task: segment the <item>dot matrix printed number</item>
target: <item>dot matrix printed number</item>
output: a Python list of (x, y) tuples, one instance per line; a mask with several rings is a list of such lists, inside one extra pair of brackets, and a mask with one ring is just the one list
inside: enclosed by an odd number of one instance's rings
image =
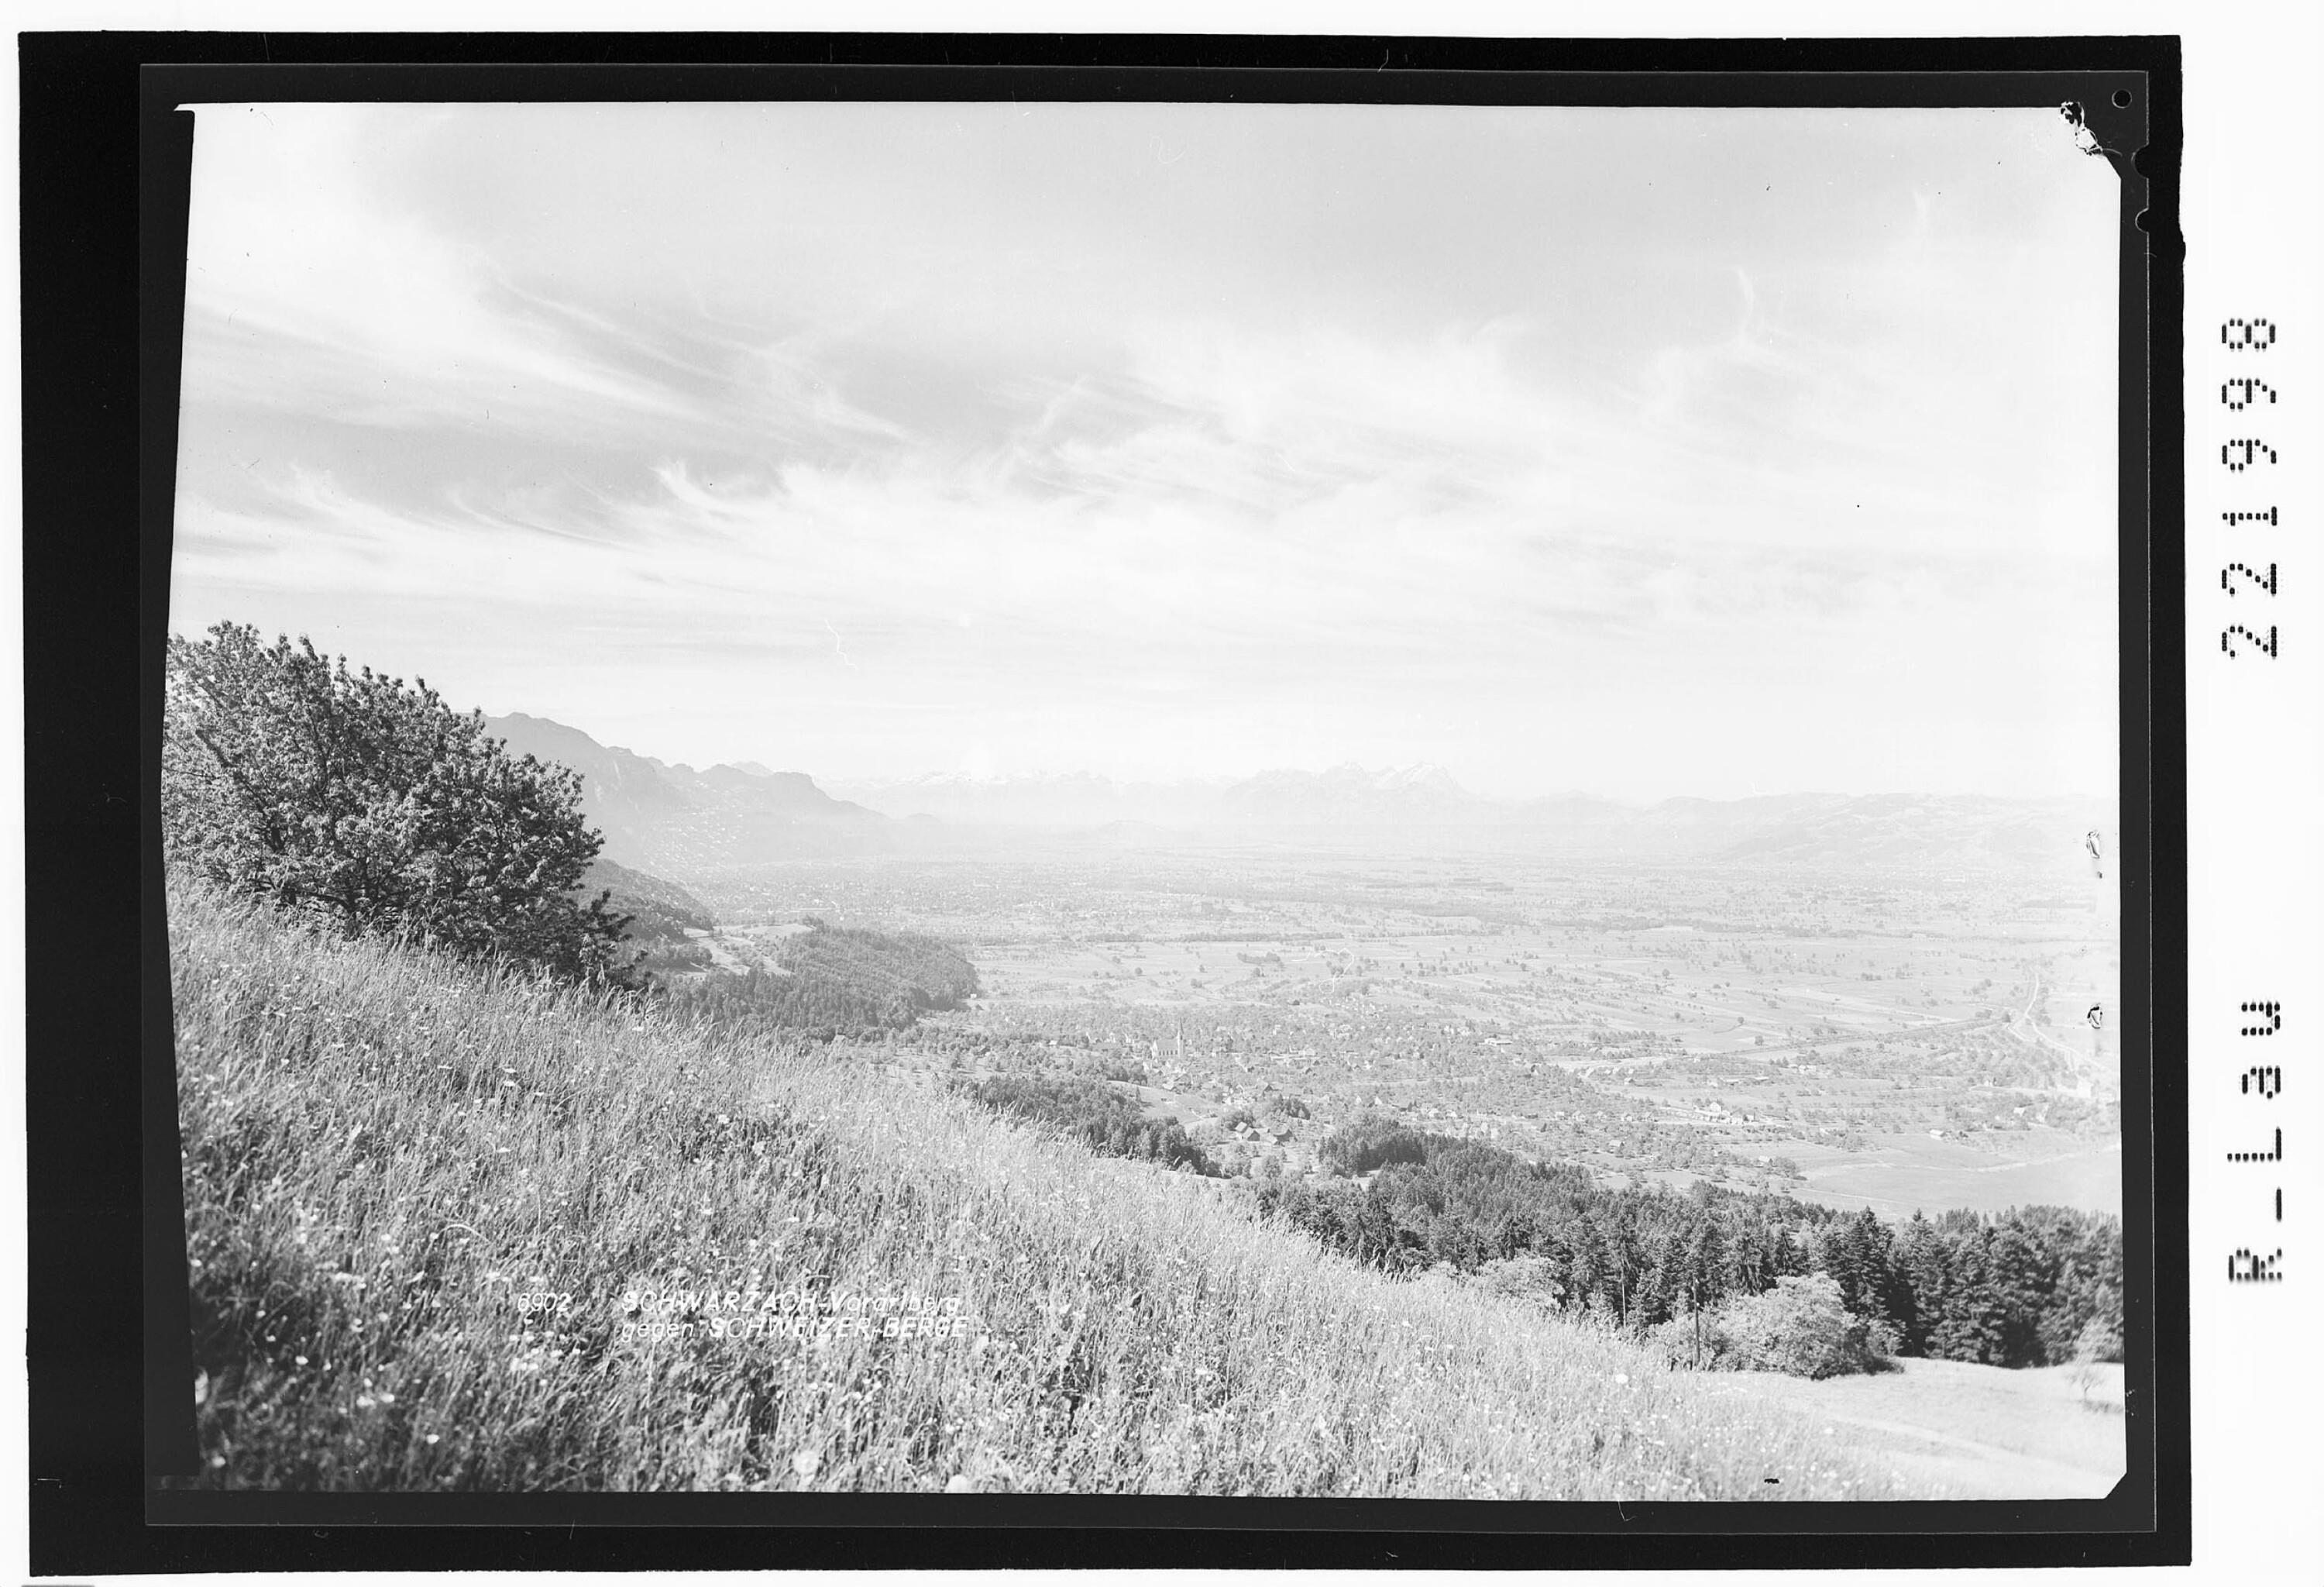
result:
[[(2222, 322), (2220, 343), (2229, 353), (2264, 352), (2275, 344), (2278, 328), (2265, 318), (2235, 318)], [(2220, 462), (2230, 474), (2241, 475), (2263, 463), (2274, 466), (2279, 460), (2278, 451), (2258, 437), (2238, 437), (2227, 439), (2220, 446)], [(2278, 402), (2278, 392), (2270, 383), (2255, 377), (2239, 376), (2224, 381), (2218, 391), (2226, 410), (2236, 412)], [(2278, 657), (2277, 629), (2270, 624), (2264, 640), (2252, 627), (2237, 623), (2223, 629), (2220, 641), (2222, 654), (2234, 659), (2248, 647), (2273, 660)], [(2221, 590), (2232, 597), (2243, 594), (2237, 576), (2271, 598), (2278, 593), (2277, 564), (2269, 561), (2264, 577), (2252, 564), (2238, 560), (2227, 564), (2221, 571)], [(2278, 507), (2272, 505), (2262, 508), (2234, 508), (2221, 512), (2222, 525), (2263, 524), (2271, 528), (2279, 527)], [(2237, 636), (2247, 643), (2238, 646)]]
[(2273, 659), (2277, 655), (2277, 630), (2271, 624), (2264, 641), (2242, 624), (2234, 624), (2223, 632), (2221, 642), (2223, 650), (2230, 656), (2240, 654), (2231, 644), (2231, 635), (2241, 634), (2263, 653)]

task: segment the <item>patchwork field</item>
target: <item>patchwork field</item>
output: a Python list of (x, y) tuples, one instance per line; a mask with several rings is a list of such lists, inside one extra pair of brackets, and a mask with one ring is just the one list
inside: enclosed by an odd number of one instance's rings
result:
[(1306, 1173), (1319, 1135), (1356, 1112), (1379, 1112), (1645, 1181), (1770, 1188), (1884, 1215), (2053, 1202), (2102, 1211), (2120, 1208), (2116, 1047), (2083, 1016), (2113, 1001), (2119, 968), (2110, 889), (1998, 876), (1637, 865), (1416, 855), (1396, 860), (1289, 845), (1112, 852), (1028, 840), (1024, 852), (1001, 856), (805, 862), (730, 872), (696, 884), (720, 912), (722, 949), (737, 963), (763, 960), (801, 916), (923, 929), (966, 945), (985, 988), (974, 1008), (932, 1019), (899, 1063), (942, 1062), (973, 1074), (1079, 1060), (1146, 1085), (1153, 1111), (1193, 1126), (1286, 1098), (1305, 1112), (1248, 1140), (1251, 1171)]

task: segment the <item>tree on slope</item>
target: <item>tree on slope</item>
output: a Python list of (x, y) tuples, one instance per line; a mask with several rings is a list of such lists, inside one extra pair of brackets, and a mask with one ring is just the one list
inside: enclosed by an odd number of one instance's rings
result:
[(625, 918), (607, 913), (604, 893), (585, 904), (575, 892), (603, 841), (581, 816), (579, 775), (565, 768), (512, 757), (484, 731), (481, 714), (457, 715), (432, 689), (322, 657), (307, 639), (263, 645), (254, 628), (221, 623), (199, 641), (171, 636), (167, 655), (162, 787), (165, 853), (218, 883), (330, 921), (348, 935), (401, 931), (466, 955), (502, 956), (574, 980), (631, 981), (620, 943)]

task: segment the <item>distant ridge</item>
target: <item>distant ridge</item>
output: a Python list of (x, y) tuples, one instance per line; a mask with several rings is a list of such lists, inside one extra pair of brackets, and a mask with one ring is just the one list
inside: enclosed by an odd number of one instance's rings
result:
[(828, 796), (806, 774), (724, 764), (700, 772), (600, 743), (584, 732), (545, 718), (513, 713), (486, 719), (486, 729), (515, 752), (569, 767), (582, 776), (584, 810), (605, 836), (604, 856), (619, 865), (697, 884), (704, 874), (733, 866), (796, 858), (885, 852), (895, 846), (894, 822), (871, 810)]
[(1378, 839), (1582, 857), (1801, 864), (2067, 871), (2086, 868), (2083, 834), (2113, 823), (2112, 806), (1960, 795), (1796, 793), (1725, 800), (1676, 797), (1642, 807), (1581, 794), (1510, 801), (1468, 792), (1444, 768), (1428, 763), (1370, 770), (1349, 761), (1319, 772), (1278, 768), (1239, 780), (1126, 783), (1084, 772), (988, 778), (953, 773), (820, 786), (808, 775), (749, 761), (696, 770), (602, 744), (576, 728), (516, 712), (486, 723), (515, 752), (571, 767), (584, 778), (584, 803), (613, 863), (694, 883), (731, 867), (795, 859), (935, 849), (1001, 841), (1008, 831), (1067, 835), (1109, 846), (1158, 848), (1183, 838), (1305, 834), (1345, 844)]
[(1231, 822), (1262, 826), (1440, 825), (1472, 819), (1480, 802), (1466, 793), (1443, 768), (1425, 763), (1373, 772), (1351, 761), (1320, 773), (1288, 770), (1266, 771), (1225, 789), (1221, 804), (1221, 817)]
[(1352, 842), (1368, 831), (1396, 830), (1478, 848), (1504, 844), (1531, 851), (1646, 859), (1711, 858), (1746, 862), (2080, 869), (2085, 864), (2082, 834), (2114, 822), (2113, 805), (1960, 795), (1790, 793), (1721, 800), (1681, 796), (1642, 806), (1579, 793), (1512, 801), (1466, 791), (1443, 768), (1425, 764), (1374, 770), (1345, 762), (1321, 772), (1279, 768), (1238, 780), (1124, 783), (1086, 773), (979, 779), (959, 773), (835, 785), (850, 798), (889, 816), (964, 827), (1051, 829), (1152, 846), (1172, 835), (1212, 832), (1343, 833)]
[(1084, 772), (982, 778), (952, 771), (903, 779), (834, 782), (834, 791), (884, 814), (899, 818), (929, 817), (955, 827), (1016, 827), (1068, 830), (1095, 828), (1124, 822), (1167, 827), (1192, 826), (1207, 818), (1224, 781), (1122, 782)]

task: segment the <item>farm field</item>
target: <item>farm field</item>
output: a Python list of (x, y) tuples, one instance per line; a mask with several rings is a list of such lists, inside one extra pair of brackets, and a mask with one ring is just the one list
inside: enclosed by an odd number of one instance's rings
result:
[(1794, 1194), (1845, 1209), (1867, 1207), (1883, 1217), (1908, 1216), (1914, 1208), (1942, 1206), (1989, 1213), (2028, 1204), (2061, 1204), (2108, 1212), (2120, 1212), (2122, 1153), (2120, 1141), (2097, 1141), (2040, 1128), (1997, 1133), (1971, 1145), (1907, 1134), (1874, 1137), (1866, 1151), (1821, 1161), (1822, 1149), (1799, 1150), (1808, 1184)]
[(1414, 853), (1393, 859), (1279, 844), (1093, 853), (1086, 844), (1030, 843), (1010, 856), (798, 862), (689, 879), (721, 914), (721, 947), (737, 962), (763, 961), (801, 916), (907, 927), (961, 942), (977, 964), (985, 992), (970, 1010), (933, 1017), (893, 1060), (974, 1073), (1083, 1064), (1143, 1085), (1149, 1107), (1190, 1127), (1295, 1098), (1294, 1115), (1246, 1140), (1250, 1172), (1311, 1172), (1314, 1142), (1334, 1123), (1370, 1111), (1646, 1182), (1769, 1188), (1885, 1215), (2054, 1202), (2105, 1212), (2120, 1208), (2116, 1048), (2080, 1014), (2115, 997), (2116, 940), (2099, 890), (1990, 874), (1818, 874), (1738, 865), (1658, 866)]
[(2119, 1365), (2098, 1364), (2086, 1394), (2070, 1367), (2006, 1369), (1958, 1361), (1904, 1358), (1889, 1372), (1813, 1379), (1766, 1372), (1729, 1373), (1707, 1379), (1711, 1390), (1826, 1417), (1823, 1429), (1868, 1462), (1887, 1462), (1899, 1476), (1960, 1499), (2098, 1499), (2107, 1494), (2125, 1472), (2123, 1371)]

